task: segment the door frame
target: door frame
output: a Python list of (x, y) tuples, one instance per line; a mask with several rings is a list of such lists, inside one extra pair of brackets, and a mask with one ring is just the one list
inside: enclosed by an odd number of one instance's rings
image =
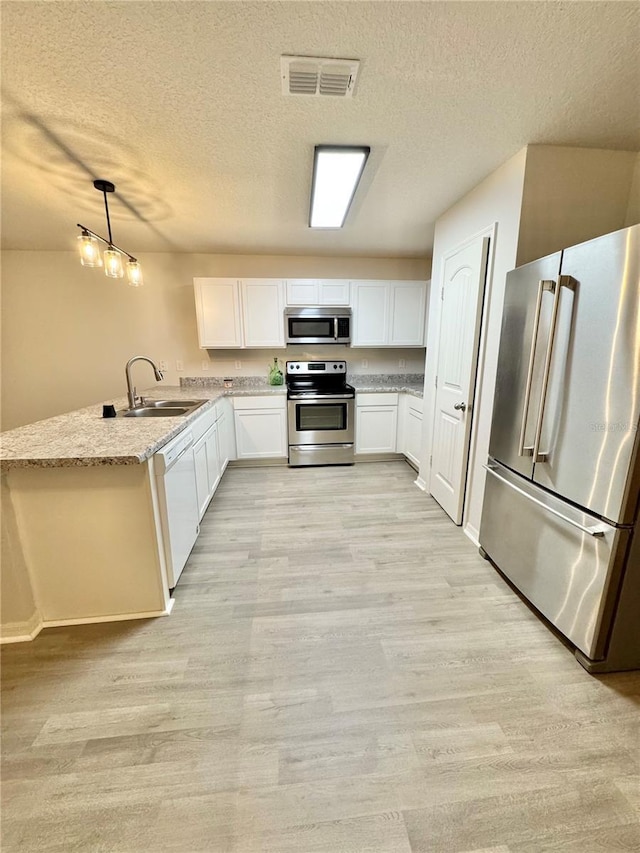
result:
[[(489, 243), (486, 262), (485, 278), (480, 307), (480, 325), (475, 375), (473, 379), (473, 405), (471, 411), (471, 422), (463, 501), (461, 526), (466, 535), (477, 544), (477, 532), (467, 528), (467, 498), (473, 478), (473, 474), (477, 453), (477, 420), (476, 415), (482, 390), (482, 380), (486, 356), (486, 327), (489, 313), (488, 306), (493, 277), (496, 239), (498, 228), (498, 222), (493, 223), (477, 231), (443, 253), (441, 259), (438, 287), (441, 294), (443, 290), (446, 261), (478, 239), (489, 238)], [(442, 332), (442, 309), (438, 321), (438, 337), (434, 355), (437, 370)], [(430, 452), (432, 455), (437, 410), (435, 404), (432, 409)], [(436, 389), (434, 384), (432, 391), (435, 400)], [(429, 468), (429, 481), (431, 476), (431, 462)]]

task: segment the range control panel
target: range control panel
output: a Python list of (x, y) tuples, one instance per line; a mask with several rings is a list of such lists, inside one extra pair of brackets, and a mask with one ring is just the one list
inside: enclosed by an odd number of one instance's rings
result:
[(301, 375), (305, 374), (318, 375), (326, 374), (333, 375), (346, 374), (346, 361), (323, 361), (301, 362), (288, 361), (286, 364), (286, 371), (287, 375)]

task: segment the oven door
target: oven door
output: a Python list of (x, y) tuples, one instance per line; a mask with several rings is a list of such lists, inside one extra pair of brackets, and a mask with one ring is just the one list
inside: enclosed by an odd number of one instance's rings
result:
[(343, 398), (322, 396), (300, 400), (288, 400), (288, 433), (290, 445), (313, 444), (339, 444), (354, 442), (354, 423), (355, 401), (353, 397)]

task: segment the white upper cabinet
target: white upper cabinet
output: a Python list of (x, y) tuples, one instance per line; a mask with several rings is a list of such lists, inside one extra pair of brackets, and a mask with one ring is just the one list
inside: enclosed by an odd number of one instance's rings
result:
[(352, 306), (352, 347), (424, 347), (427, 282), (415, 281), (317, 279), (260, 279), (194, 278), (199, 343), (202, 348), (240, 349), (245, 348), (285, 348), (284, 304), (292, 306)]
[(424, 347), (426, 299), (426, 283), (419, 281), (379, 281), (352, 281), (353, 326), (352, 339), (352, 347)]
[(426, 284), (422, 282), (409, 281), (405, 282), (397, 281), (391, 283), (390, 298), (390, 322), (389, 345), (401, 347), (417, 346), (424, 347), (426, 301)]
[(311, 306), (319, 304), (319, 280), (315, 279), (288, 279), (286, 282), (286, 302), (288, 306)]
[(284, 284), (282, 280), (264, 279), (195, 278), (194, 283), (199, 345), (203, 348), (222, 348), (226, 349), (284, 347)]
[(194, 285), (199, 344), (203, 348), (226, 348), (233, 349), (243, 347), (240, 295), (239, 283), (237, 279), (225, 278), (194, 278)]
[(352, 281), (353, 314), (352, 319), (352, 346), (372, 347), (388, 345), (389, 333), (389, 305), (390, 283), (385, 281)]
[(274, 279), (243, 279), (241, 283), (244, 329), (244, 347), (266, 348), (273, 347), (284, 348), (285, 344), (284, 335), (284, 318), (283, 281)]
[(350, 302), (350, 284), (349, 280), (331, 279), (287, 279), (286, 284), (286, 304), (290, 306), (313, 306), (317, 305), (328, 306), (348, 306)]

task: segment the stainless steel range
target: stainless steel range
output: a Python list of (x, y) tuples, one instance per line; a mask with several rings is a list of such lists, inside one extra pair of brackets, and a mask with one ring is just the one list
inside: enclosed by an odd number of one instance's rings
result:
[(288, 412), (289, 466), (354, 464), (355, 389), (346, 383), (346, 361), (332, 361), (286, 362), (286, 372)]

